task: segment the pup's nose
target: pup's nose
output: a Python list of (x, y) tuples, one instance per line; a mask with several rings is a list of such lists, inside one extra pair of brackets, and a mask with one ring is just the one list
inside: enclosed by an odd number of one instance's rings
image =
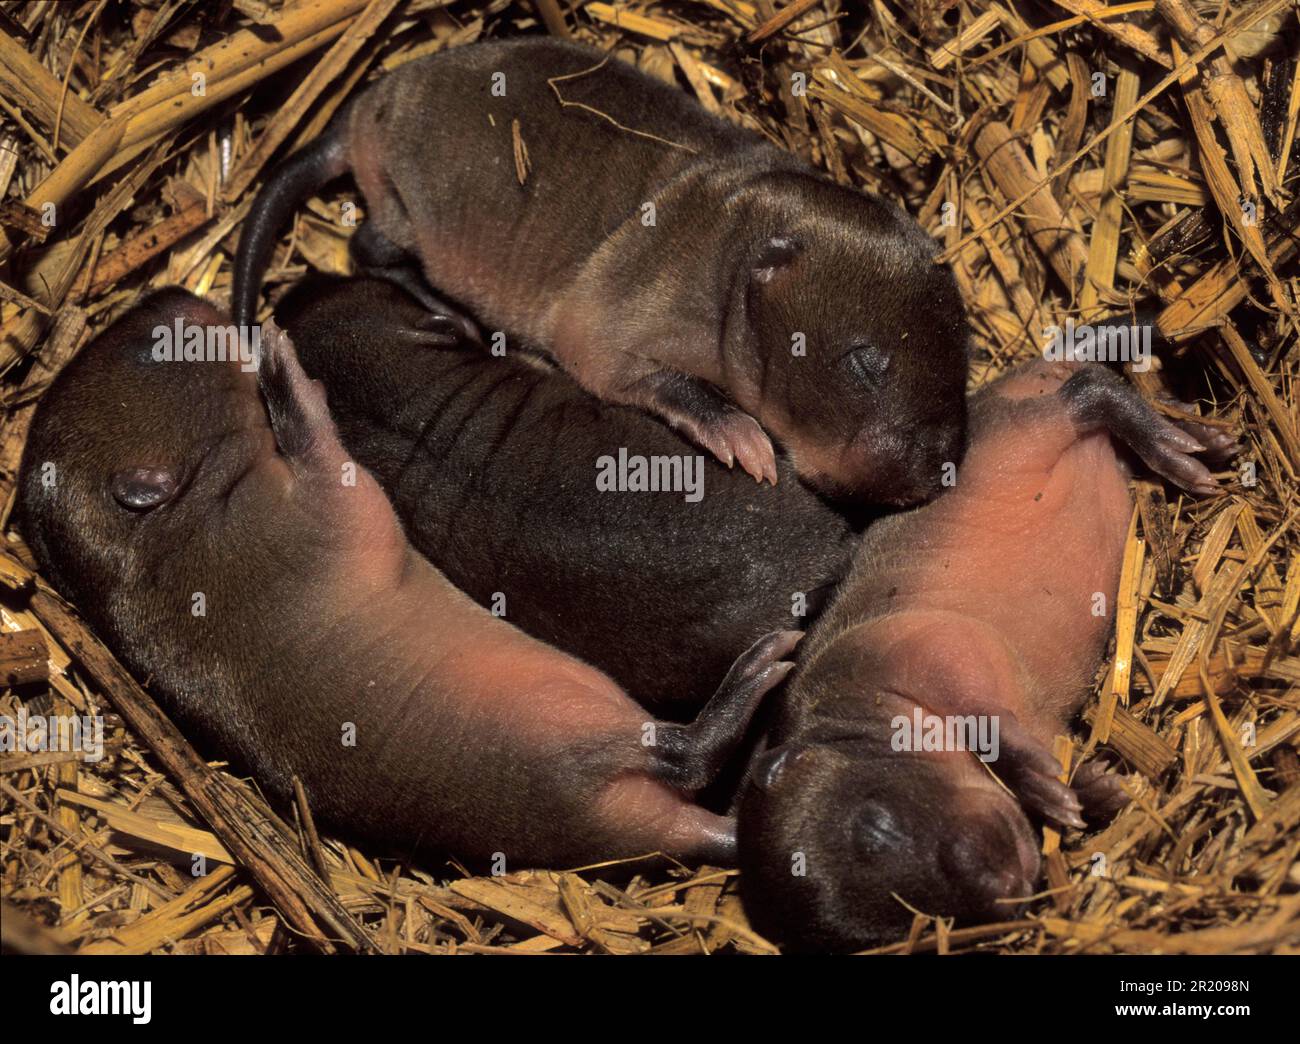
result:
[(964, 440), (960, 430), (947, 421), (920, 426), (914, 434), (908, 472), (909, 482), (900, 488), (900, 503), (907, 506), (926, 502), (942, 492), (955, 476), (963, 454)]
[(961, 822), (960, 830), (942, 844), (939, 854), (939, 862), (962, 909), (953, 912), (981, 918), (996, 918), (1011, 914), (1015, 908), (1012, 900), (1023, 900), (1031, 894), (1038, 877), (1039, 862), (1035, 851), (1030, 866), (1018, 836), (1019, 832), (999, 812), (987, 812)]

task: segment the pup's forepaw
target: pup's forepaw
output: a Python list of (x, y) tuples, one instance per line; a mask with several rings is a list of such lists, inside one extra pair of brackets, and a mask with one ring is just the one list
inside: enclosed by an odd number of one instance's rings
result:
[(1000, 717), (1001, 748), (998, 761), (992, 766), (997, 774), (1025, 808), (1060, 827), (1083, 829), (1086, 825), (1082, 817), (1083, 805), (1079, 797), (1071, 787), (1060, 781), (1061, 765), (1051, 751), (1025, 729), (1014, 715), (1004, 712)]
[(759, 424), (747, 414), (737, 411), (706, 427), (714, 430), (706, 431), (701, 441), (718, 459), (729, 467), (736, 462), (758, 482), (768, 481), (774, 486), (777, 482), (775, 452), (770, 440)]
[(1105, 821), (1111, 819), (1131, 801), (1131, 796), (1125, 787), (1123, 778), (1111, 770), (1100, 760), (1094, 758), (1084, 762), (1076, 770), (1071, 781), (1072, 788), (1078, 796), (1087, 818), (1094, 821)]

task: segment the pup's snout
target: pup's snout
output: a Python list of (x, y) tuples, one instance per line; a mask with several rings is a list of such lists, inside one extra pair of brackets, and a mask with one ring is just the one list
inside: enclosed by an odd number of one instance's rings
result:
[(953, 415), (919, 419), (910, 411), (894, 416), (873, 416), (865, 409), (853, 435), (846, 440), (811, 437), (785, 437), (784, 445), (803, 479), (830, 499), (905, 508), (923, 503), (941, 492), (961, 461), (965, 446), (963, 410), (958, 409)]
[(906, 465), (907, 480), (902, 486), (907, 506), (926, 502), (939, 494), (952, 483), (963, 454), (964, 442), (962, 430), (952, 422), (945, 420), (919, 426), (913, 433), (911, 442), (902, 458)]
[(940, 867), (951, 886), (955, 905), (952, 913), (980, 919), (995, 919), (1013, 914), (1016, 900), (1023, 900), (1032, 893), (1040, 872), (1040, 859), (1031, 839), (1027, 844), (1028, 823), (1014, 823), (999, 809), (964, 815), (958, 831), (943, 842), (938, 853)]
[(927, 427), (924, 439), (933, 472), (941, 475), (946, 465), (950, 464), (955, 467), (959, 465), (964, 454), (964, 433), (962, 428), (949, 421), (945, 421)]
[(863, 499), (898, 507), (911, 507), (930, 500), (945, 488), (945, 479), (960, 462), (964, 446), (961, 426), (954, 417), (930, 422), (911, 422), (900, 427), (881, 428), (869, 424), (859, 433), (837, 463), (843, 485)]

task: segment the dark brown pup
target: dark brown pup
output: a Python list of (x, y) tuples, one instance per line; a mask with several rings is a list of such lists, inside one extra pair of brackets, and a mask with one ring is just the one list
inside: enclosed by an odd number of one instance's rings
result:
[[(738, 655), (763, 634), (810, 620), (848, 568), (857, 539), (851, 526), (779, 462), (782, 481), (773, 488), (728, 470), (639, 409), (602, 404), (555, 369), (544, 370), (517, 356), (497, 358), (475, 349), (389, 281), (316, 277), (301, 282), (276, 307), (276, 321), (291, 335), (308, 376), (321, 380), (344, 446), (383, 485), (413, 545), (458, 587), (527, 632), (604, 670), (643, 704), (676, 716), (704, 704)], [(653, 465), (656, 478), (690, 479), (657, 490), (601, 489), (620, 457)]]
[[(319, 819), (343, 833), (402, 850), (450, 851), (474, 861), (501, 853), (513, 864), (559, 865), (657, 851), (695, 860), (728, 861), (735, 855), (732, 821), (705, 811), (689, 799), (716, 774), (764, 693), (784, 676), (797, 633), (770, 634), (742, 656), (716, 696), (689, 727), (656, 722), (604, 674), (497, 619), (459, 591), (408, 545), (386, 497), (369, 473), (353, 465), (338, 440), (320, 385), (303, 374), (286, 335), (267, 327), (256, 368), (213, 359), (217, 337), (234, 329), (206, 303), (182, 291), (163, 291), (111, 326), (68, 366), (39, 405), (20, 476), (22, 526), (47, 573), (188, 730), (248, 771), (273, 798), (286, 800), (298, 776)], [(181, 329), (186, 344), (211, 361), (158, 361), (168, 333)]]
[[(825, 178), (800, 159), (708, 113), (687, 95), (591, 48), (543, 37), (457, 47), (406, 64), (358, 97), (317, 140), (271, 175), (245, 221), (235, 271), (233, 310), (237, 323), (252, 323), (262, 276), (276, 235), (300, 198), (349, 170), (366, 198), (367, 218), (353, 240), (362, 266), (401, 281), (435, 311), (447, 309), (429, 287), (443, 291), (489, 326), (549, 354), (586, 389), (606, 401), (642, 406), (730, 465), (737, 461), (756, 479), (777, 481), (772, 435), (786, 448), (798, 473), (827, 493), (869, 503), (911, 504), (937, 491), (941, 467), (962, 455), (968, 332), (953, 275), (934, 263), (935, 243), (901, 209)], [(521, 183), (516, 160), (517, 140), (527, 149), (528, 169)]]
[(925, 506), (869, 527), (850, 573), (827, 612), (812, 629), (779, 710), (769, 749), (755, 761), (741, 807), (741, 853), (746, 901), (757, 928), (795, 948), (849, 950), (905, 934), (915, 909), (968, 922), (1009, 916), (1036, 885), (1041, 865), (1030, 815), (1066, 827), (1082, 827), (1081, 811), (1106, 812), (1125, 799), (1118, 778), (1087, 764), (1065, 786), (1050, 748), (1087, 696), (1108, 635), (1131, 511), (1126, 473), (1111, 437), (1134, 450), (1153, 470), (1190, 491), (1210, 494), (1218, 485), (1190, 452), (1231, 452), (1224, 438), (1203, 444), (1156, 415), (1127, 383), (1098, 365), (1033, 363), (992, 384), (972, 399), (971, 444), (954, 489)]

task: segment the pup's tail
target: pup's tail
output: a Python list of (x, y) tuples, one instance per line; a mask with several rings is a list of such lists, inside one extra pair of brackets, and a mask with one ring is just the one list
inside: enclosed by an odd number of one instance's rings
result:
[(253, 325), (261, 282), (278, 232), (301, 201), (349, 169), (345, 140), (346, 122), (343, 110), (318, 138), (291, 156), (272, 173), (256, 198), (244, 223), (235, 260), (231, 301), (231, 309), (235, 324), (246, 327)]

